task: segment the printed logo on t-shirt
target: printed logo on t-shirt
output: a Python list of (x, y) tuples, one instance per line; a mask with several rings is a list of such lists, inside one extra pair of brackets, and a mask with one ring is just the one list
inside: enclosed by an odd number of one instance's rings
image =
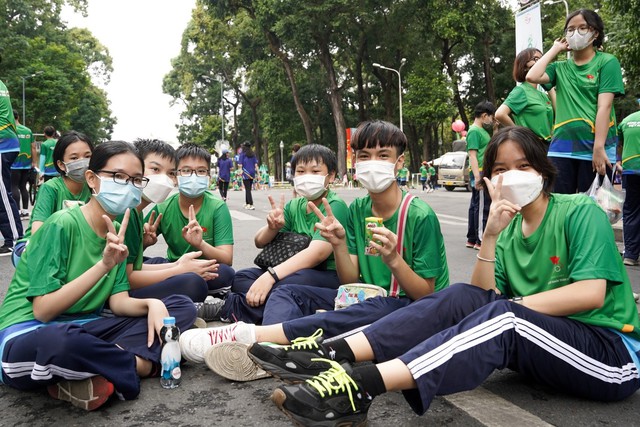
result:
[(70, 208), (74, 206), (82, 206), (86, 204), (83, 201), (79, 200), (64, 200), (63, 203), (63, 208)]
[(549, 284), (555, 284), (560, 282), (564, 283), (569, 281), (566, 270), (565, 265), (561, 262), (560, 257), (554, 255), (549, 258), (551, 262), (552, 266), (552, 271), (550, 277)]
[(584, 77), (586, 77), (586, 82), (588, 86), (596, 86), (597, 84), (597, 75), (592, 74), (588, 74)]

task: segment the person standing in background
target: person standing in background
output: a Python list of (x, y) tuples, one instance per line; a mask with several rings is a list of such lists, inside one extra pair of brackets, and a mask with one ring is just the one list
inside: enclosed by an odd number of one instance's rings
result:
[(495, 106), (490, 102), (484, 101), (477, 104), (474, 111), (474, 121), (469, 128), (466, 139), (472, 175), (470, 178), (470, 182), (472, 189), (472, 195), (469, 208), (468, 219), (468, 229), (466, 247), (479, 250), (481, 246), (482, 235), (488, 216), (491, 200), (482, 183), (483, 159), (485, 150), (491, 138), (489, 132), (493, 131), (494, 123)]
[(429, 180), (427, 162), (423, 161), (419, 170), (420, 174), (420, 181), (422, 185), (422, 189), (421, 192), (428, 191)]
[[(604, 175), (611, 171), (611, 164), (616, 162), (617, 130), (613, 101), (615, 96), (625, 95), (620, 63), (615, 56), (601, 51), (605, 36), (603, 21), (595, 11), (580, 8), (567, 16), (564, 30), (565, 38), (555, 40), (553, 45), (529, 71), (526, 78), (528, 82), (541, 84), (546, 88), (556, 87), (557, 96), (555, 125), (548, 154), (559, 173), (555, 189), (557, 193), (569, 194), (587, 191), (597, 174)], [(571, 50), (571, 59), (551, 62), (557, 55)]]
[(239, 158), (239, 164), (242, 168), (242, 179), (245, 190), (245, 204), (244, 208), (250, 210), (255, 210), (255, 209), (251, 192), (254, 179), (256, 179), (256, 171), (258, 167), (258, 160), (252, 149), (250, 141), (245, 141), (242, 145), (242, 152)]
[[(13, 115), (15, 120), (20, 149), (19, 153), (11, 167), (11, 176), (13, 197), (18, 207), (20, 217), (24, 218), (29, 216), (28, 208), (29, 204), (29, 193), (27, 189), (27, 184), (31, 174), (31, 170), (37, 167), (37, 151), (33, 134), (31, 130), (19, 122), (18, 113), (14, 110)], [(20, 202), (22, 199), (22, 210), (20, 210)]]
[(224, 148), (220, 157), (217, 162), (218, 170), (218, 174), (217, 181), (220, 194), (222, 200), (226, 202), (229, 185), (231, 178), (231, 171), (233, 167), (233, 162), (231, 158), (229, 158), (228, 149)]
[(19, 216), (19, 210), (11, 192), (11, 166), (18, 155), (19, 151), (19, 142), (8, 89), (0, 79), (0, 170), (2, 179), (0, 181), (0, 231), (4, 238), (4, 243), (0, 248), (0, 256), (7, 256), (12, 254), (14, 241), (22, 237), (23, 229)]
[(432, 162), (430, 163), (429, 164), (428, 172), (430, 183), (430, 190), (428, 191), (432, 192), (436, 189), (437, 181), (437, 174)]
[(59, 174), (55, 167), (55, 163), (53, 159), (53, 154), (55, 146), (57, 142), (56, 131), (53, 126), (46, 126), (44, 129), (44, 134), (47, 139), (41, 144), (40, 161), (39, 160), (40, 168), (40, 172), (44, 177), (44, 181), (57, 177)]
[(619, 127), (621, 140), (623, 142), (622, 161), (622, 174), (623, 186), (626, 190), (626, 194), (623, 209), (624, 264), (630, 266), (636, 266), (639, 264), (640, 248), (640, 110), (628, 116), (621, 122)]
[[(526, 76), (528, 72), (542, 56), (542, 52), (536, 48), (527, 48), (520, 52), (516, 57), (513, 68), (513, 78), (519, 84), (513, 88), (501, 106), (496, 110), (495, 118), (504, 126), (523, 126), (530, 129), (548, 145), (551, 140), (552, 128), (554, 116), (552, 101), (548, 95), (538, 89), (538, 85), (526, 82)], [(556, 96), (553, 88), (549, 93), (552, 97)]]

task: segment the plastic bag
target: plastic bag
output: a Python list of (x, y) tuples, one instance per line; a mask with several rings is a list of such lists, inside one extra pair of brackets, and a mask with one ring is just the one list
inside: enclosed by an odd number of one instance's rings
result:
[(585, 194), (593, 199), (606, 213), (610, 223), (614, 224), (620, 220), (622, 216), (622, 211), (625, 195), (624, 193), (614, 188), (608, 176), (606, 174), (602, 179), (602, 184), (600, 184), (600, 175), (596, 174), (594, 181), (589, 189)]

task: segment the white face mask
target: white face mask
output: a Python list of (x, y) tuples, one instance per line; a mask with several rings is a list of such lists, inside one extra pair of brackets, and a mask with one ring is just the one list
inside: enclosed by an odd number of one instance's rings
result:
[(143, 190), (143, 197), (147, 202), (159, 203), (163, 202), (168, 196), (175, 186), (172, 180), (165, 174), (148, 175), (147, 177), (149, 180), (148, 184)]
[(570, 49), (574, 51), (579, 51), (589, 46), (594, 36), (594, 32), (590, 31), (583, 35), (582, 35), (576, 30), (571, 36), (567, 38), (567, 41)]
[(305, 174), (294, 177), (294, 187), (296, 192), (310, 201), (318, 199), (326, 190), (325, 179), (327, 175)]
[(360, 161), (355, 163), (356, 177), (359, 183), (361, 183), (365, 189), (372, 193), (380, 193), (387, 189), (396, 180), (395, 175), (395, 166), (397, 162), (393, 163), (387, 161), (375, 160), (369, 160), (365, 161)]
[(503, 198), (522, 207), (526, 206), (538, 198), (543, 188), (543, 180), (542, 176), (532, 172), (528, 172), (517, 170), (511, 170), (495, 176), (491, 179), (493, 186), (497, 185), (499, 175), (503, 177), (501, 194)]

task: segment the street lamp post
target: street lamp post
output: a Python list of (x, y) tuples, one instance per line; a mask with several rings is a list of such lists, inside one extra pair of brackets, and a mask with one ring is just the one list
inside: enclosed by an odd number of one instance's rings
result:
[(33, 77), (34, 77), (43, 73), (43, 71), (39, 71), (30, 75), (24, 76), (21, 77), (22, 81), (22, 124), (26, 126), (26, 104), (25, 87), (25, 83), (26, 79)]
[(221, 91), (221, 128), (222, 142), (223, 144), (225, 140), (224, 119), (224, 105), (223, 90), (224, 92), (223, 85), (223, 81), (219, 80)]
[(281, 182), (285, 181), (284, 172), (284, 158), (283, 154), (284, 144), (282, 140), (281, 140), (279, 145), (281, 157)]
[(398, 81), (399, 103), (399, 116), (400, 130), (403, 131), (403, 125), (402, 102), (402, 86), (401, 75), (400, 71), (406, 62), (406, 58), (401, 58), (401, 64), (398, 70), (384, 66), (378, 63), (373, 63), (372, 65), (377, 68), (383, 69), (395, 72), (398, 76)]

